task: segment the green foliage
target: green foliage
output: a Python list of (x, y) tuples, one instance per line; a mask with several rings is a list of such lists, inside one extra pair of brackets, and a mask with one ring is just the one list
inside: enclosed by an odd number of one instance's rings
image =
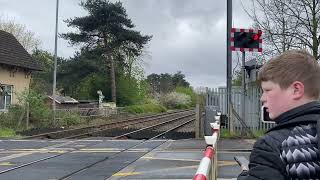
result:
[(64, 112), (59, 114), (58, 126), (69, 127), (73, 125), (75, 125), (79, 124), (83, 122), (81, 119), (80, 115), (76, 113), (68, 112)]
[(152, 36), (145, 36), (141, 35), (139, 31), (131, 30), (134, 26), (131, 20), (128, 16), (124, 7), (123, 7), (121, 2), (113, 2), (102, 0), (87, 0), (80, 3), (80, 5), (87, 11), (89, 15), (82, 17), (76, 17), (73, 19), (69, 19), (65, 21), (69, 26), (79, 29), (79, 33), (70, 33), (62, 34), (62, 37), (68, 40), (72, 44), (78, 44), (83, 42), (87, 45), (84, 46), (93, 48), (101, 46), (106, 49), (114, 50), (118, 48), (122, 48), (136, 55), (138, 55), (145, 44), (150, 40)]
[[(62, 34), (62, 37), (68, 40), (73, 45), (83, 45), (81, 50), (99, 51), (99, 55), (104, 55), (103, 59), (105, 60), (105, 66), (109, 66), (112, 79), (106, 80), (111, 86), (109, 93), (116, 90), (113, 84), (118, 84), (118, 86), (125, 86), (121, 83), (113, 83), (119, 79), (114, 78), (116, 73), (123, 75), (124, 71), (116, 72), (118, 69), (122, 70), (127, 69), (129, 75), (129, 79), (131, 79), (132, 70), (134, 69), (133, 65), (136, 58), (142, 54), (144, 46), (151, 40), (152, 36), (143, 35), (138, 31), (132, 29), (134, 25), (128, 16), (124, 7), (123, 7), (121, 2), (113, 2), (102, 0), (87, 0), (81, 2), (80, 5), (88, 12), (86, 16), (82, 17), (76, 17), (73, 19), (69, 19), (65, 21), (69, 26), (78, 29), (77, 33), (73, 32)], [(120, 102), (123, 104), (132, 104), (133, 99), (128, 102)], [(116, 70), (112, 65), (115, 61)], [(126, 98), (119, 97), (124, 101)], [(113, 101), (117, 101), (113, 96)], [(106, 97), (110, 95), (107, 93)]]
[[(32, 79), (30, 87), (37, 92), (41, 94), (51, 94), (52, 90), (53, 75), (54, 61), (54, 56), (50, 53), (46, 51), (37, 49), (32, 52), (32, 59), (33, 59), (42, 67), (42, 71), (33, 71), (32, 74)], [(57, 61), (58, 67), (62, 62), (66, 61), (62, 58), (58, 56)]]
[(240, 133), (236, 131), (232, 133), (228, 131), (230, 130), (226, 129), (221, 129), (220, 133), (220, 137), (223, 138), (231, 139), (234, 138), (239, 138), (241, 137)]
[(30, 91), (26, 90), (25, 90), (20, 94), (18, 96), (18, 100), (20, 104), (24, 106), (25, 109), (26, 107), (26, 105), (29, 104), (30, 120), (31, 123), (37, 124), (37, 126), (47, 126), (51, 123), (49, 123), (52, 118), (52, 114), (51, 110), (47, 107), (45, 106), (44, 101), (46, 97), (47, 96), (42, 95), (31, 89)]
[[(117, 99), (118, 105), (121, 106), (133, 105), (138, 103), (142, 101), (145, 97), (146, 93), (145, 86), (144, 87), (143, 83), (138, 82), (135, 78), (130, 78), (126, 76), (122, 76), (124, 77), (119, 77), (117, 83), (117, 95), (118, 93)], [(141, 87), (140, 85), (141, 83)]]
[(24, 114), (24, 110), (22, 106), (18, 105), (13, 105), (9, 107), (8, 112), (4, 112), (0, 113), (0, 127), (4, 128), (17, 129), (21, 129), (22, 127), (22, 123)]
[[(37, 92), (33, 90), (27, 91), (29, 90), (25, 90), (20, 94), (18, 96), (18, 100), (21, 105), (12, 107), (12, 111), (10, 111), (10, 108), (8, 113), (5, 113), (5, 116), (7, 116), (7, 121), (10, 122), (15, 122), (9, 119), (9, 117), (10, 117), (21, 120), (16, 124), (20, 125), (22, 124), (21, 122), (22, 118), (24, 123), (25, 121), (26, 116), (25, 112), (27, 107), (27, 104), (29, 104), (30, 124), (35, 127), (52, 127), (53, 112), (52, 111), (49, 107), (45, 105), (45, 101), (47, 97), (37, 93)], [(59, 126), (68, 126), (80, 123), (80, 119), (79, 115), (71, 113), (63, 113), (59, 115), (60, 119), (56, 125)], [(6, 126), (6, 127), (10, 127), (17, 128), (17, 127), (10, 126)], [(15, 117), (19, 115), (19, 119)], [(51, 101), (50, 99), (50, 103), (51, 105)]]
[(230, 130), (226, 129), (221, 129), (220, 133), (221, 131), (220, 137), (223, 138), (230, 138), (228, 139), (237, 138), (254, 138), (256, 139), (261, 137), (264, 136), (265, 132), (266, 131), (260, 130), (256, 130), (252, 132), (253, 134), (253, 136), (249, 135), (244, 135), (246, 136), (241, 135), (240, 131), (235, 131), (232, 133), (228, 131)]
[(159, 104), (150, 103), (148, 104), (134, 105), (125, 107), (125, 111), (127, 111), (127, 112), (136, 114), (143, 113), (158, 113), (165, 112), (168, 110), (165, 107)]
[(91, 74), (89, 75), (83, 79), (82, 80), (76, 87), (77, 90), (76, 91), (74, 95), (75, 98), (82, 99), (98, 99), (97, 91), (100, 90), (102, 90), (105, 95), (106, 89), (105, 83), (106, 85), (105, 78), (100, 74)]
[(191, 103), (189, 105), (193, 107), (195, 107), (195, 106), (197, 102), (197, 95), (193, 90), (191, 87), (184, 87), (178, 86), (175, 91), (179, 93), (182, 93), (187, 95), (190, 96), (191, 100)]
[(185, 80), (185, 75), (181, 73), (183, 72), (179, 71), (173, 75), (172, 78), (172, 82), (174, 87), (189, 87), (190, 83)]
[[(106, 76), (107, 72), (100, 50), (96, 50), (92, 51), (83, 50), (72, 58), (67, 61), (63, 61), (58, 70), (57, 76), (59, 77), (58, 86), (63, 89), (63, 93), (75, 98), (85, 99), (89, 97), (93, 97), (97, 96), (95, 91), (94, 95), (93, 93), (85, 94), (85, 92), (92, 92), (95, 90), (88, 90), (89, 87), (85, 87), (86, 91), (79, 94), (79, 90), (83, 91), (82, 89), (84, 84), (90, 84), (88, 81), (98, 80), (101, 85), (99, 83), (98, 87), (92, 87), (93, 89), (97, 89), (102, 90), (103, 93), (107, 95), (110, 90), (108, 92), (108, 86), (105, 84), (108, 84), (109, 80), (108, 76)], [(96, 85), (97, 83), (92, 82)], [(82, 82), (86, 81), (86, 83)], [(101, 77), (103, 80), (102, 82)]]
[(160, 104), (159, 100), (152, 98), (147, 98), (143, 99), (144, 100), (140, 103), (143, 104)]
[(15, 137), (16, 135), (15, 131), (13, 129), (7, 128), (0, 128), (0, 137)]
[(259, 138), (265, 135), (265, 131), (261, 130), (255, 130), (257, 131), (253, 131), (253, 132), (254, 137), (252, 138)]
[(161, 105), (162, 104), (166, 107), (170, 109), (183, 109), (190, 108), (191, 101), (191, 97), (190, 96), (183, 93), (173, 92), (170, 93), (162, 96), (160, 98)]
[(154, 94), (159, 93), (157, 94), (169, 93), (173, 91), (178, 87), (189, 87), (189, 83), (185, 80), (185, 75), (180, 72), (182, 71), (178, 71), (178, 72), (172, 75), (167, 73), (161, 74), (159, 75), (154, 73), (147, 76), (147, 82), (148, 82), (150, 86), (150, 90), (151, 94)]

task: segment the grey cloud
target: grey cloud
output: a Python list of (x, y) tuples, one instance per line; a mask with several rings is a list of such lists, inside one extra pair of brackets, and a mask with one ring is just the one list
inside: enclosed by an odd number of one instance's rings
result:
[[(181, 70), (186, 76), (186, 78), (194, 86), (216, 86), (225, 84), (226, 60), (226, 0), (203, 0), (199, 1), (191, 0), (122, 0), (123, 4), (127, 11), (128, 15), (136, 26), (135, 29), (147, 35), (153, 35), (153, 38), (148, 45), (151, 57), (144, 60), (150, 65), (146, 67), (146, 73), (174, 73)], [(54, 43), (55, 15), (55, 0), (30, 0), (26, 1), (16, 0), (0, 0), (0, 11), (5, 11), (18, 17), (19, 22), (25, 24), (28, 28), (39, 36), (43, 43), (43, 47), (53, 53)], [(80, 0), (60, 0), (59, 19), (59, 33), (63, 33), (74, 30), (66, 26), (63, 20), (86, 15), (86, 13), (79, 5)], [(233, 11), (235, 25), (243, 25), (250, 26), (239, 2), (234, 0), (234, 13)], [(59, 39), (58, 55), (68, 57), (73, 55), (75, 48), (69, 46), (65, 40)]]

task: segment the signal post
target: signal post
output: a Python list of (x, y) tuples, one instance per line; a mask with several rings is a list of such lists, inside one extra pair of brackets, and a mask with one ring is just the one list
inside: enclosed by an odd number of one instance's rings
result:
[[(245, 53), (246, 51), (253, 52), (262, 52), (262, 30), (245, 29), (231, 28), (231, 35), (230, 39), (231, 43), (230, 49), (233, 51), (241, 51), (242, 53), (242, 92), (241, 109), (241, 113), (243, 121), (245, 121), (245, 98), (246, 94), (245, 75)], [(231, 125), (231, 121), (230, 119), (230, 123)]]

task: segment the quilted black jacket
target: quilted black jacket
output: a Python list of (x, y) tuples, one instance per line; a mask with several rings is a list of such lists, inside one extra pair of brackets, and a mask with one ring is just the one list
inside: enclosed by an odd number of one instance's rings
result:
[(259, 179), (268, 180), (315, 179), (320, 179), (320, 156), (319, 152), (320, 144), (320, 138), (318, 138), (320, 133), (320, 102), (311, 102), (284, 113), (275, 119), (278, 125), (271, 129), (261, 138), (256, 142), (251, 153), (250, 158), (249, 171), (244, 171), (239, 175), (238, 180), (255, 180)]

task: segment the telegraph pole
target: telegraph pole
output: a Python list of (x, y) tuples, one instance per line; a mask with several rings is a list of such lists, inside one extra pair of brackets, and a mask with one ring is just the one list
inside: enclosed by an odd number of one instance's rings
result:
[(233, 126), (231, 118), (231, 112), (232, 104), (231, 100), (232, 82), (232, 53), (230, 47), (230, 42), (231, 34), (230, 36), (231, 31), (232, 21), (232, 0), (227, 0), (227, 74), (226, 78), (227, 82), (227, 111), (228, 121), (229, 131), (233, 131)]
[(55, 104), (56, 96), (56, 81), (57, 65), (57, 41), (58, 25), (58, 14), (59, 4), (59, 0), (56, 0), (56, 18), (55, 35), (55, 41), (54, 58), (54, 66), (53, 83), (53, 90), (52, 94), (53, 98), (53, 121), (54, 127), (56, 124), (56, 102)]

